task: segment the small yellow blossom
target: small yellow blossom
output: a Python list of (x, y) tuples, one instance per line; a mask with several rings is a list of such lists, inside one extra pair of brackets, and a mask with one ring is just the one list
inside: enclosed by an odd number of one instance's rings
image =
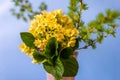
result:
[(62, 34), (58, 34), (54, 37), (58, 40), (57, 41), (61, 42), (64, 38), (64, 35)]
[(37, 60), (33, 59), (32, 62), (33, 64), (37, 63)]
[(74, 47), (76, 42), (76, 40), (71, 40), (73, 41), (69, 41), (67, 45), (67, 47)]
[(20, 49), (20, 50), (26, 54), (26, 55), (31, 56), (34, 50), (29, 48), (30, 47), (27, 47), (23, 42), (22, 45), (21, 43), (19, 47)]
[(42, 40), (35, 40), (34, 42), (35, 46), (39, 48), (42, 42), (40, 41)]

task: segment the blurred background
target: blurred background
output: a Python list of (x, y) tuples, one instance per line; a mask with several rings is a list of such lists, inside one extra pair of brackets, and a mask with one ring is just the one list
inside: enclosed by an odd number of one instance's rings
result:
[[(21, 20), (19, 20), (12, 16), (10, 12), (10, 8), (13, 7), (13, 4), (11, 0), (0, 0), (0, 80), (46, 80), (46, 73), (42, 65), (38, 65), (38, 64), (33, 65), (31, 62), (31, 59), (27, 57), (24, 53), (21, 53), (18, 46), (23, 41), (21, 41), (19, 33), (22, 32), (27, 31), (30, 24), (30, 22), (25, 22)], [(120, 31), (120, 26), (117, 30), (117, 34), (115, 39), (111, 36), (110, 36), (104, 40), (102, 44), (98, 44), (96, 49), (94, 50), (91, 48), (86, 49), (84, 50), (80, 50), (79, 53), (78, 57), (79, 67), (79, 71), (76, 77), (76, 80), (120, 80)], [(85, 22), (89, 22), (90, 20), (94, 20), (96, 16), (99, 12), (103, 12), (107, 9), (109, 8), (113, 10), (119, 10), (120, 12), (120, 4), (119, 6), (120, 1), (118, 0), (84, 0), (88, 5), (89, 9), (83, 13), (83, 19)], [(41, 1), (35, 0), (33, 1), (31, 0), (34, 6), (38, 5), (43, 1), (48, 5), (48, 11), (51, 11), (57, 9), (63, 9), (63, 10), (66, 14), (68, 10), (67, 6), (69, 5), (69, 0), (40, 0)]]

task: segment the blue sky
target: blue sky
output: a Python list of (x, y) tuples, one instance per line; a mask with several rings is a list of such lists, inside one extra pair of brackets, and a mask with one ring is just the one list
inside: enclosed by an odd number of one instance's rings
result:
[[(21, 42), (19, 34), (20, 32), (27, 31), (29, 25), (29, 21), (28, 23), (26, 23), (20, 20), (18, 20), (10, 14), (9, 10), (13, 5), (10, 0), (0, 0), (0, 80), (46, 80), (46, 74), (42, 66), (43, 65), (34, 65), (31, 63), (31, 59), (30, 59), (24, 54), (20, 52), (18, 47)], [(111, 36), (110, 36), (104, 40), (102, 44), (99, 44), (97, 45), (97, 49), (93, 50), (94, 49), (88, 48), (89, 49), (79, 51), (78, 61), (80, 66), (79, 71), (76, 77), (76, 80), (120, 80), (120, 48), (120, 28), (117, 29), (117, 34), (116, 38), (114, 38)], [(87, 4), (88, 2), (89, 10), (84, 12), (83, 16), (83, 20), (84, 20), (87, 22), (94, 19), (96, 15), (100, 12), (103, 12), (108, 8), (115, 10), (119, 10), (120, 12), (120, 7), (119, 5), (120, 1), (118, 0), (84, 0)], [(45, 1), (48, 5), (48, 11), (50, 11), (56, 9), (60, 9), (60, 8), (64, 10), (64, 12), (67, 12), (68, 10), (67, 8), (69, 0), (42, 0), (40, 1)], [(39, 1), (35, 0), (33, 1), (34, 5), (34, 6), (39, 4)]]

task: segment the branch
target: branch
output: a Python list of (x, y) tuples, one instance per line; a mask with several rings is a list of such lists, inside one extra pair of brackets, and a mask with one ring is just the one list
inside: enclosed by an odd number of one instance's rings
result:
[(77, 50), (86, 49), (90, 46), (95, 45), (97, 41), (95, 40), (90, 44), (86, 45), (83, 47), (77, 49)]
[(79, 28), (79, 23), (82, 21), (80, 19), (82, 11), (82, 6), (83, 2), (84, 1), (80, 0), (80, 9), (79, 7), (80, 11), (79, 13), (78, 11), (78, 23), (77, 28)]
[[(81, 5), (82, 7), (83, 1), (83, 0), (80, 0)], [(80, 8), (80, 13), (82, 10), (82, 8)]]

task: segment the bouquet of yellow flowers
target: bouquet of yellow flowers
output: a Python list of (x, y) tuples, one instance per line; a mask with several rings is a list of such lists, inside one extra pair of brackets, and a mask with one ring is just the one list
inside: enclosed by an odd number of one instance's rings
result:
[[(23, 42), (20, 46), (21, 51), (28, 55), (33, 60), (32, 62), (34, 63), (43, 64), (44, 68), (46, 71), (54, 76), (55, 80), (59, 80), (63, 78), (61, 77), (73, 77), (77, 74), (78, 70), (78, 63), (75, 57), (73, 57), (73, 54), (75, 50), (87, 49), (90, 45), (94, 50), (96, 48), (96, 44), (98, 43), (102, 43), (102, 42), (107, 36), (111, 35), (115, 37), (116, 29), (119, 26), (117, 22), (116, 21), (120, 20), (120, 12), (115, 10), (111, 10), (109, 9), (104, 13), (99, 13), (95, 20), (91, 21), (86, 24), (84, 24), (84, 22), (82, 19), (82, 11), (88, 9), (87, 4), (84, 3), (83, 0), (70, 0), (70, 3), (68, 8), (69, 10), (67, 14), (63, 14), (62, 10), (56, 10), (51, 12), (43, 11), (38, 15), (35, 15), (35, 19), (34, 20), (32, 15), (31, 15), (30, 19), (33, 19), (30, 26), (29, 30), (26, 32), (21, 32), (20, 34)], [(21, 8), (22, 13), (27, 10), (28, 11), (32, 13), (29, 14), (33, 14), (34, 16), (35, 12), (33, 11), (32, 11), (32, 7), (26, 8), (20, 6)], [(25, 20), (26, 20), (26, 16), (21, 16), (20, 14), (16, 14), (18, 18), (21, 17)], [(79, 48), (79, 43), (83, 43), (83, 46), (80, 46)], [(15, 0), (18, 1), (20, 0)]]
[(33, 59), (33, 63), (43, 64), (44, 68), (46, 71), (54, 76), (56, 80), (60, 80), (62, 77), (67, 76), (74, 76), (77, 74), (78, 68), (78, 64), (76, 60), (73, 56), (74, 51), (78, 48), (78, 38), (77, 40), (78, 34), (78, 29), (74, 25), (72, 20), (68, 15), (64, 15), (62, 11), (63, 10), (56, 10), (51, 12), (41, 11), (43, 12), (39, 15), (36, 15), (34, 20), (31, 23), (29, 30), (26, 32), (20, 32), (21, 38), (23, 42), (20, 46), (21, 51), (23, 52)]

